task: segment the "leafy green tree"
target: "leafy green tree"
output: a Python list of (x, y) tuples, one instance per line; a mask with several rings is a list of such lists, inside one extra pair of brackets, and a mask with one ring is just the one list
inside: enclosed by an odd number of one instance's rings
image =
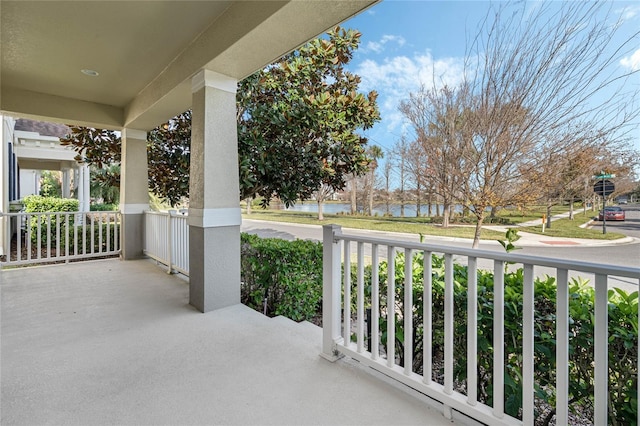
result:
[[(263, 197), (263, 205), (269, 204), (272, 198), (278, 197), (288, 206), (298, 199), (307, 198), (322, 185), (338, 190), (344, 188), (346, 174), (362, 175), (367, 172), (370, 160), (366, 152), (367, 139), (357, 132), (370, 128), (380, 118), (374, 91), (366, 95), (358, 92), (360, 77), (344, 70), (359, 43), (360, 32), (338, 28), (328, 33), (326, 38), (315, 39), (271, 65), (240, 82), (237, 95), (237, 109), (241, 200)], [(151, 190), (175, 205), (188, 194), (191, 111), (186, 111), (153, 130), (148, 134), (149, 185)], [(120, 139), (114, 132), (72, 127), (71, 135), (63, 139), (63, 144), (71, 145), (80, 153), (79, 158), (91, 164), (120, 161)], [(107, 151), (106, 156), (102, 156), (103, 145)]]
[(114, 164), (119, 164), (121, 160), (121, 139), (115, 131), (109, 130), (78, 126), (68, 126), (70, 129), (70, 133), (64, 137), (59, 139), (62, 146), (71, 146), (77, 153), (75, 160), (79, 162), (84, 162), (90, 165), (94, 165), (100, 168)]
[(39, 195), (46, 197), (52, 197), (61, 198), (61, 185), (60, 181), (59, 172), (43, 171), (40, 178), (40, 188)]
[(103, 167), (91, 166), (90, 171), (90, 194), (92, 198), (99, 199), (103, 199), (104, 203), (109, 204), (119, 204), (120, 170), (120, 164), (112, 164), (110, 165), (104, 165)]
[(277, 196), (288, 206), (300, 198), (307, 198), (323, 184), (335, 190), (343, 190), (347, 174), (361, 175), (367, 172), (370, 160), (366, 152), (366, 140), (357, 130), (370, 128), (379, 118), (375, 91), (365, 95), (357, 92), (360, 78), (344, 69), (359, 44), (360, 32), (336, 28), (328, 33), (326, 38), (316, 39), (272, 65), (254, 74), (240, 83), (238, 93), (238, 126), (242, 197), (264, 196), (264, 204), (268, 204), (272, 197)]
[(151, 192), (157, 194), (168, 201), (172, 205), (178, 204), (183, 198), (188, 196), (189, 184), (191, 125), (191, 111), (186, 111), (149, 132), (147, 149), (149, 182), (149, 188)]
[(62, 146), (71, 146), (77, 153), (74, 160), (90, 165), (90, 192), (92, 197), (103, 198), (106, 203), (113, 204), (117, 203), (119, 199), (121, 151), (121, 138), (115, 131), (78, 126), (69, 126), (71, 132), (60, 140)]

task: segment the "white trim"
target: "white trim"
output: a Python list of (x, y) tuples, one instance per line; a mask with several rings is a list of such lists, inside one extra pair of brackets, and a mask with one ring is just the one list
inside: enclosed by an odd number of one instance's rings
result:
[(241, 226), (241, 209), (239, 208), (224, 208), (198, 209), (190, 208), (188, 215), (188, 224), (191, 226), (201, 227), (205, 228), (212, 227), (237, 226)]
[(126, 128), (122, 130), (122, 137), (126, 139), (131, 138), (131, 139), (144, 140), (146, 141), (147, 137), (147, 132), (142, 130), (132, 129)]
[(124, 214), (142, 214), (144, 211), (149, 210), (149, 204), (147, 203), (143, 203), (139, 204), (121, 204), (120, 207), (120, 211)]
[(210, 87), (235, 94), (237, 90), (237, 79), (224, 75), (210, 70), (202, 69), (192, 79), (192, 93), (195, 93), (205, 87)]

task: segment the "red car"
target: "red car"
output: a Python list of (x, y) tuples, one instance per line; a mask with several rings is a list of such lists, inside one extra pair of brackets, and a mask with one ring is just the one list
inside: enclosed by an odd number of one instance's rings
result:
[[(625, 211), (618, 207), (604, 207), (604, 214), (608, 222), (610, 220), (615, 221), (625, 221)], [(599, 221), (603, 221), (603, 210), (600, 210), (598, 218)]]

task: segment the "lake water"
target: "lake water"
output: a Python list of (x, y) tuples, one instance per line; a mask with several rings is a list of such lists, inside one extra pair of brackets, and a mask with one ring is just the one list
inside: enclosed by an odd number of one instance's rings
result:
[[(350, 213), (351, 209), (350, 203), (325, 203), (323, 206), (323, 212), (327, 214)], [(295, 205), (288, 208), (280, 207), (285, 210), (290, 211), (317, 213), (318, 211), (318, 206), (316, 202), (305, 202), (303, 203), (296, 203)], [(405, 204), (404, 209), (404, 217), (416, 217), (417, 206), (414, 202), (413, 204)], [(373, 215), (382, 216), (386, 213), (386, 204), (374, 204)], [(389, 206), (390, 214), (396, 217), (401, 217), (400, 213), (401, 209), (400, 205), (393, 204)], [(426, 204), (421, 204), (421, 215), (426, 216), (428, 212), (428, 208)], [(435, 214), (435, 204), (432, 207), (432, 214)], [(461, 207), (457, 206), (456, 211), (461, 212)], [(442, 206), (440, 206), (440, 210), (442, 213)], [(271, 208), (278, 208), (276, 205)]]

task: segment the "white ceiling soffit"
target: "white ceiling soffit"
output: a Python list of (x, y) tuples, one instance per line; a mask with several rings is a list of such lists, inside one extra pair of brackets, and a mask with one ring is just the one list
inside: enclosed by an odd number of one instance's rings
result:
[[(326, 30), (374, 4), (378, 0), (214, 1), (22, 1), (0, 0), (0, 41), (1, 57), (0, 80), (0, 110), (23, 117), (117, 129), (125, 127), (149, 130), (191, 106), (191, 78), (203, 67), (240, 80)], [(96, 70), (97, 76), (86, 75), (81, 70)]]

